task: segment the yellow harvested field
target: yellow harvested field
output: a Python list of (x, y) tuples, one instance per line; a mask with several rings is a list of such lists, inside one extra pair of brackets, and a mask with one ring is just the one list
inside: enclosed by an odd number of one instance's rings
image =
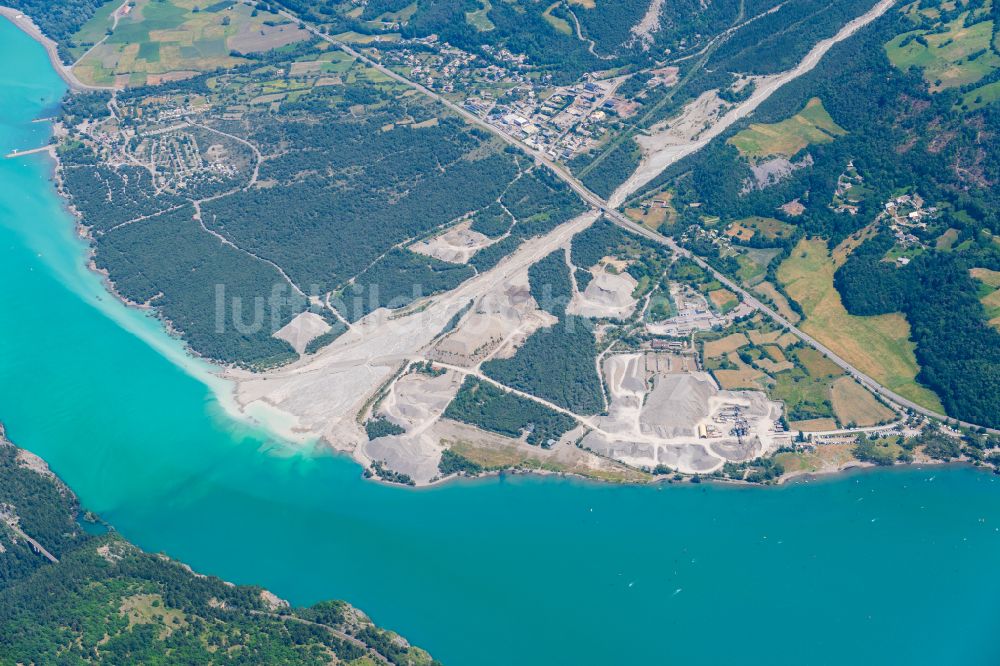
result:
[(570, 5), (580, 6), (587, 9), (594, 9), (596, 6), (596, 0), (568, 0)]
[(791, 346), (797, 343), (799, 339), (795, 334), (791, 333), (785, 333), (778, 338), (777, 343), (779, 345), (784, 349), (786, 349)]
[(759, 283), (755, 288), (756, 291), (770, 300), (778, 314), (793, 324), (797, 324), (800, 320), (799, 315), (792, 309), (784, 295), (770, 282), (766, 281)]
[(871, 393), (850, 377), (844, 376), (835, 381), (831, 390), (831, 399), (834, 411), (842, 424), (853, 424), (863, 427), (875, 425), (892, 419), (895, 412), (878, 401)]
[(761, 388), (757, 381), (762, 377), (761, 373), (748, 366), (742, 368), (737, 370), (715, 370), (713, 372), (721, 388), (727, 390), (750, 389), (759, 389)]
[(763, 351), (773, 360), (778, 363), (785, 362), (787, 359), (781, 348), (775, 345), (769, 345), (764, 347)]
[(479, 444), (466, 440), (441, 440), (443, 445), (449, 445), (450, 450), (485, 468), (508, 467), (514, 467), (524, 462), (527, 458), (513, 443), (506, 445), (493, 442)]
[(733, 223), (725, 232), (728, 236), (744, 241), (748, 241), (754, 236), (754, 229), (746, 227), (739, 223)]
[(790, 429), (806, 432), (819, 432), (830, 431), (838, 429), (835, 420), (828, 418), (820, 418), (809, 420), (790, 422)]
[(731, 138), (727, 142), (737, 148), (743, 156), (755, 159), (777, 156), (791, 157), (811, 144), (820, 144), (832, 142), (836, 137), (848, 134), (828, 114), (819, 98), (811, 98), (799, 113), (785, 120), (771, 124), (754, 123)]
[(1000, 271), (996, 271), (984, 268), (974, 268), (970, 270), (970, 275), (974, 278), (993, 288), (1000, 288)]
[(778, 269), (778, 277), (788, 293), (796, 300), (807, 314), (807, 319), (800, 327), (864, 373), (895, 392), (930, 409), (943, 411), (940, 401), (933, 392), (917, 383), (915, 378), (919, 370), (914, 354), (914, 345), (910, 340), (909, 324), (901, 313), (867, 317), (853, 316), (847, 312), (833, 284), (834, 273), (847, 254), (843, 247), (836, 248), (833, 259), (828, 254), (827, 243), (820, 239), (803, 239)]
[(723, 311), (734, 306), (738, 303), (738, 299), (736, 295), (727, 289), (718, 289), (707, 293), (711, 302), (718, 310)]
[(782, 453), (775, 456), (775, 461), (781, 464), (785, 470), (786, 474), (794, 474), (831, 472), (839, 470), (856, 460), (852, 454), (853, 444), (832, 444), (819, 446), (812, 450), (796, 452)]
[(748, 343), (746, 336), (741, 333), (735, 333), (720, 339), (711, 341), (704, 342), (704, 354), (705, 358), (713, 358), (720, 357), (727, 353), (735, 351)]
[(756, 345), (763, 345), (775, 343), (781, 335), (781, 331), (771, 331), (765, 332), (755, 329), (747, 332), (747, 336), (752, 343)]

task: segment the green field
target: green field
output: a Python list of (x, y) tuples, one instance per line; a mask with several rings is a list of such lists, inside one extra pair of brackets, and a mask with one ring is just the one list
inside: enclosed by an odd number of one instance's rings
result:
[(492, 7), (490, 0), (482, 0), (482, 8), (478, 10), (465, 13), (467, 21), (480, 32), (486, 32), (495, 29), (495, 25), (489, 20), (488, 14)]
[(976, 110), (983, 107), (1000, 101), (1000, 81), (984, 85), (965, 94), (962, 99), (961, 106), (967, 110)]
[(559, 6), (561, 2), (555, 2), (548, 7), (543, 14), (544, 20), (557, 31), (563, 34), (569, 35), (573, 33), (572, 26), (564, 19), (553, 15), (551, 12)]
[(993, 21), (985, 20), (965, 28), (966, 12), (950, 23), (937, 25), (933, 30), (915, 30), (898, 36), (886, 43), (885, 48), (889, 60), (897, 67), (904, 70), (915, 67), (921, 70), (932, 91), (960, 87), (979, 81), (1000, 67), (1000, 57), (990, 48), (993, 35)]
[[(229, 54), (234, 51), (245, 53), (269, 50), (300, 40), (306, 35), (295, 24), (263, 11), (253, 16), (251, 6), (242, 3), (218, 2), (200, 10), (199, 0), (138, 0), (127, 15), (120, 18), (117, 28), (100, 44), (87, 53), (74, 67), (74, 71), (83, 82), (100, 85), (133, 85), (154, 84), (166, 79), (183, 77), (195, 72), (234, 66), (245, 61)], [(77, 36), (77, 41), (81, 43), (109, 27), (107, 18), (115, 2), (101, 9), (105, 17), (101, 20), (97, 17), (85, 25)]]
[(764, 323), (759, 317), (733, 328), (728, 335), (720, 338), (718, 333), (705, 335), (701, 349), (703, 367), (711, 372), (722, 388), (764, 390), (770, 398), (784, 403), (786, 417), (797, 429), (828, 430), (849, 425), (872, 425), (890, 420), (895, 413), (880, 403), (873, 394), (849, 377), (843, 369), (814, 348), (803, 345), (796, 337), (782, 343), (782, 331)]
[(979, 288), (979, 297), (985, 311), (986, 317), (990, 324), (996, 328), (1000, 329), (1000, 272), (984, 268), (974, 268), (970, 270), (971, 276), (977, 281)]
[(803, 239), (778, 269), (778, 278), (788, 293), (804, 310), (807, 319), (799, 326), (857, 368), (885, 386), (911, 400), (932, 409), (943, 411), (940, 402), (933, 392), (917, 383), (915, 378), (919, 370), (914, 354), (915, 345), (910, 339), (910, 327), (904, 316), (898, 313), (867, 317), (854, 316), (847, 312), (833, 283), (834, 272), (847, 257), (842, 247), (835, 249), (833, 258), (829, 255), (826, 241), (819, 239)]
[(823, 106), (822, 101), (818, 98), (811, 98), (800, 112), (788, 119), (772, 124), (752, 124), (727, 141), (737, 148), (743, 156), (753, 159), (777, 156), (791, 157), (810, 145), (829, 143), (839, 136), (846, 134), (845, 130), (835, 123)]
[(79, 59), (95, 44), (106, 36), (106, 31), (112, 27), (111, 15), (117, 8), (123, 4), (122, 0), (109, 0), (99, 8), (94, 14), (79, 30), (74, 37), (75, 46), (68, 49), (75, 59)]

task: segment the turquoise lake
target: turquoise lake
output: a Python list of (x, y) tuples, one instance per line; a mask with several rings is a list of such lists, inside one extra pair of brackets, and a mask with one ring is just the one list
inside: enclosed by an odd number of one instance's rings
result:
[[(1000, 664), (1000, 575), (1000, 477), (964, 468), (927, 468), (853, 474), (775, 489), (727, 488), (703, 484), (656, 488), (611, 487), (563, 479), (510, 477), (418, 490), (386, 487), (362, 480), (360, 467), (347, 459), (287, 445), (227, 417), (199, 375), (205, 371), (154, 320), (117, 303), (85, 267), (86, 251), (53, 189), (47, 156), (0, 159), (0, 417), (14, 442), (43, 456), (82, 499), (128, 539), (233, 582), (262, 585), (298, 605), (329, 598), (345, 598), (448, 664), (801, 663)], [(30, 121), (45, 114), (65, 91), (38, 45), (0, 19), (0, 153), (44, 145), (50, 128)]]

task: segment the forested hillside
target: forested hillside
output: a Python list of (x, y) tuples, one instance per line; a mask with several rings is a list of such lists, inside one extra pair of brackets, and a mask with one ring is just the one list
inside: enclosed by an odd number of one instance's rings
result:
[[(992, 92), (999, 74), (993, 17), (995, 12), (990, 0), (969, 0), (948, 8), (929, 1), (900, 8), (830, 51), (813, 72), (781, 88), (751, 117), (695, 155), (671, 167), (635, 199), (669, 190), (678, 219), (665, 229), (736, 277), (743, 278), (745, 247), (775, 247), (778, 253), (767, 268), (768, 285), (793, 272), (802, 261), (795, 243), (803, 236), (827, 239), (838, 291), (849, 314), (869, 316), (901, 311), (906, 316), (920, 369), (917, 379), (935, 392), (951, 416), (993, 427), (1000, 425), (1000, 337), (982, 286), (972, 276), (971, 270), (996, 270), (1000, 256), (1000, 201), (995, 184), (1000, 180), (1000, 109)], [(749, 240), (721, 232), (758, 215), (795, 230), (779, 240), (755, 234)], [(802, 314), (828, 317), (792, 302)], [(820, 102), (830, 117), (812, 112)]]
[(635, 67), (653, 63), (657, 56), (684, 49), (696, 34), (713, 34), (729, 26), (739, 15), (741, 3), (736, 0), (720, 0), (709, 4), (689, 0), (661, 4), (657, 19), (645, 28), (639, 27), (651, 6), (650, 0), (618, 0), (614, 2), (593, 2), (521, 0), (491, 3), (480, 0), (439, 0), (418, 2), (399, 0), (369, 0), (360, 15), (355, 12), (356, 3), (333, 0), (310, 2), (299, 0), (281, 0), (281, 5), (309, 19), (328, 26), (331, 32), (349, 31), (362, 34), (384, 34), (399, 31), (403, 36), (420, 38), (434, 35), (461, 49), (478, 51), (484, 46), (491, 49), (504, 48), (515, 54), (524, 54), (529, 63), (561, 83), (573, 81), (586, 72), (627, 65)]
[[(293, 608), (257, 587), (232, 586), (217, 578), (197, 575), (181, 563), (143, 552), (112, 532), (99, 536), (88, 535), (75, 521), (80, 508), (74, 495), (39, 460), (7, 443), (0, 430), (0, 625), (0, 663), (108, 663), (272, 663), (297, 664), (366, 663), (415, 666), (436, 663), (422, 650), (408, 645), (401, 637), (375, 627), (366, 616), (342, 601), (323, 602), (309, 608)], [(29, 536), (60, 561), (52, 563), (27, 542)]]

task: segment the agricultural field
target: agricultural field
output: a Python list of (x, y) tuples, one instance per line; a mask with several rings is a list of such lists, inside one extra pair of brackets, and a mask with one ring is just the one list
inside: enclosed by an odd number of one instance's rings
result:
[(739, 304), (739, 299), (734, 293), (727, 289), (724, 288), (711, 291), (707, 294), (710, 302), (716, 310), (723, 314), (727, 313)]
[(892, 418), (894, 413), (890, 408), (881, 403), (869, 392), (851, 378), (845, 376), (837, 379), (834, 383), (831, 392), (831, 398), (834, 410), (842, 423), (853, 424), (863, 427), (875, 425), (886, 421)]
[(715, 376), (722, 388), (764, 390), (770, 398), (784, 402), (787, 417), (793, 428), (810, 431), (831, 430), (841, 427), (873, 425), (891, 420), (895, 413), (880, 403), (874, 396), (852, 379), (837, 365), (821, 353), (765, 322), (762, 317), (758, 316), (748, 322), (734, 327), (734, 331), (723, 337), (706, 335), (702, 348), (702, 365)]
[(124, 4), (123, 0), (110, 0), (97, 9), (92, 17), (80, 27), (73, 37), (72, 45), (67, 48), (74, 59), (78, 59), (97, 43), (106, 37), (108, 31), (113, 25), (113, 14)]
[(837, 423), (834, 419), (826, 418), (817, 418), (798, 421), (791, 421), (790, 425), (792, 429), (807, 432), (823, 432), (837, 429)]
[(781, 252), (781, 248), (767, 248), (733, 247), (736, 252), (734, 256), (739, 268), (735, 274), (744, 285), (753, 286), (763, 280), (771, 263)]
[(742, 333), (734, 333), (725, 337), (705, 342), (703, 351), (705, 359), (720, 357), (730, 352), (736, 351), (748, 343), (747, 337)]
[(672, 194), (669, 190), (650, 196), (637, 205), (626, 209), (625, 214), (635, 221), (657, 232), (663, 224), (672, 225), (676, 222), (678, 216), (677, 212), (671, 205)]
[(793, 324), (797, 324), (801, 319), (797, 312), (793, 310), (786, 297), (770, 282), (764, 281), (755, 286), (755, 290), (760, 294), (770, 300), (778, 314), (779, 314)]
[(743, 156), (753, 160), (779, 156), (791, 158), (810, 145), (829, 143), (847, 132), (834, 122), (824, 107), (820, 99), (815, 97), (810, 99), (802, 110), (790, 118), (773, 124), (764, 124), (754, 123), (728, 140), (730, 144), (736, 147)]
[[(474, 27), (480, 32), (486, 32), (495, 29), (495, 25), (490, 20), (488, 15), (492, 7), (490, 0), (482, 0), (482, 7), (474, 11), (466, 12), (466, 19), (468, 23)], [(416, 3), (413, 4), (414, 12), (416, 9)]]
[[(969, 12), (965, 12), (947, 24), (931, 22), (930, 26), (896, 36), (885, 45), (886, 54), (893, 65), (903, 70), (918, 68), (933, 92), (951, 88), (958, 88), (978, 82), (1000, 68), (1000, 56), (991, 47), (993, 32), (993, 20), (969, 21)], [(977, 11), (975, 18), (989, 19), (988, 9)]]
[(552, 11), (558, 7), (560, 3), (558, 1), (551, 4), (542, 15), (546, 22), (556, 31), (566, 35), (571, 35), (574, 30), (568, 21), (552, 14)]
[(949, 228), (937, 238), (935, 245), (935, 249), (948, 251), (952, 249), (959, 236), (959, 230), (954, 228)]
[(914, 354), (914, 345), (910, 338), (908, 323), (903, 315), (898, 313), (868, 317), (851, 316), (846, 310), (833, 283), (834, 273), (846, 258), (843, 247), (838, 247), (830, 258), (826, 241), (819, 239), (803, 239), (778, 269), (778, 277), (786, 291), (803, 309), (807, 317), (800, 327), (863, 372), (897, 393), (931, 409), (942, 410), (939, 400), (930, 390), (917, 383), (915, 378), (919, 370)]
[[(117, 27), (83, 56), (74, 67), (75, 74), (85, 83), (96, 85), (136, 86), (189, 77), (198, 72), (234, 66), (246, 61), (232, 54), (262, 52), (304, 40), (309, 35), (292, 22), (275, 14), (256, 10), (244, 3), (225, 0), (206, 5), (198, 0), (139, 0), (119, 19)], [(100, 28), (109, 29), (103, 6), (101, 12), (81, 28), (77, 40), (80, 44), (92, 42)]]
[(791, 237), (795, 230), (793, 226), (777, 219), (759, 216), (752, 216), (744, 219), (734, 221), (725, 232), (729, 237), (745, 242), (749, 241), (758, 233), (763, 239), (774, 240), (785, 239)]
[(1000, 271), (995, 271), (983, 268), (974, 268), (969, 271), (978, 284), (980, 301), (985, 309), (987, 319), (994, 328), (1000, 329)]

